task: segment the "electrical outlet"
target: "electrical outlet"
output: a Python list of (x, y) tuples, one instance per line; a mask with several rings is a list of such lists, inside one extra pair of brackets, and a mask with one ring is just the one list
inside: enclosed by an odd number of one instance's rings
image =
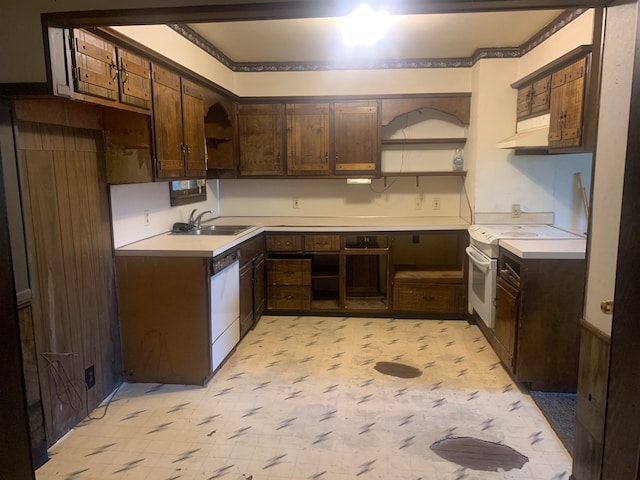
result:
[(414, 201), (414, 209), (417, 210), (421, 210), (422, 208), (422, 200), (420, 196), (417, 196)]
[(300, 203), (299, 198), (293, 198), (293, 208), (295, 209), (299, 209), (300, 207)]
[(91, 388), (95, 385), (95, 365), (91, 365), (91, 366), (85, 369), (85, 382), (86, 388), (87, 390)]
[(432, 209), (435, 210), (439, 210), (441, 205), (441, 202), (440, 197), (433, 197), (432, 200)]
[(150, 224), (150, 215), (149, 210), (144, 210), (143, 214), (144, 220), (144, 224), (145, 226), (149, 226)]
[(512, 218), (519, 218), (521, 214), (520, 204), (512, 204), (511, 209), (511, 214)]

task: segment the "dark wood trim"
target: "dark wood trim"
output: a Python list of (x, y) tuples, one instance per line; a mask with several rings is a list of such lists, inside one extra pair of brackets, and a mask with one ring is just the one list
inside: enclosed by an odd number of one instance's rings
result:
[(51, 91), (48, 83), (0, 83), (0, 96), (12, 97), (21, 96), (36, 96), (51, 95)]
[[(42, 15), (43, 23), (71, 28), (110, 25), (161, 24), (168, 23), (219, 22), (342, 16), (353, 10), (360, 2), (356, 0), (336, 0), (321, 2), (301, 0), (274, 2), (182, 7), (150, 8), (139, 8), (123, 10), (101, 10), (48, 13)], [(566, 0), (559, 2), (544, 0), (404, 0), (387, 9), (393, 14), (462, 13), (469, 12), (491, 12), (507, 10), (556, 9), (569, 9), (583, 7), (603, 7), (611, 2), (606, 0)]]
[(637, 318), (640, 307), (640, 282), (636, 279), (640, 261), (640, 217), (638, 213), (640, 206), (640, 16), (637, 20), (630, 112), (622, 202), (614, 301), (614, 312), (611, 339), (611, 355), (605, 427), (603, 468), (601, 479), (606, 480), (638, 479), (638, 471), (640, 444), (640, 418), (638, 411), (640, 396), (640, 383), (637, 378), (640, 367), (640, 350), (637, 345), (640, 334), (640, 323)]
[(592, 324), (588, 322), (581, 318), (580, 322), (580, 326), (595, 336), (604, 343), (609, 344), (611, 343), (611, 337), (602, 331)]
[[(2, 343), (0, 350), (0, 381), (3, 386), (3, 392), (0, 396), (0, 468), (3, 478), (22, 479), (33, 479), (32, 461), (26, 396), (23, 373), (19, 322), (13, 273), (3, 172), (0, 161), (0, 269), (3, 273), (0, 277), (0, 310), (2, 317), (0, 324), (0, 336)], [(3, 109), (6, 102), (2, 102)]]

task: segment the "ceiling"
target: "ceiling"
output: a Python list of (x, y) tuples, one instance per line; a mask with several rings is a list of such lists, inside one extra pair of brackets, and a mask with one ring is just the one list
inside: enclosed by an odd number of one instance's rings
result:
[(392, 28), (381, 42), (373, 47), (344, 48), (338, 24), (335, 18), (302, 18), (202, 23), (188, 23), (181, 25), (210, 47), (230, 64), (349, 64), (376, 61), (390, 62), (423, 59), (470, 59), (480, 49), (518, 49), (533, 40), (547, 28), (562, 26), (562, 21), (555, 21), (569, 15), (571, 11), (549, 10), (509, 11), (466, 13), (420, 14), (406, 16)]

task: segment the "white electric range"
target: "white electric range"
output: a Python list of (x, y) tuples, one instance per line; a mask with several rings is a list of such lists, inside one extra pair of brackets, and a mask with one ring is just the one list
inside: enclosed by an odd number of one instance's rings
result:
[(469, 298), (471, 313), (475, 312), (489, 328), (494, 328), (497, 269), (500, 241), (502, 239), (538, 240), (564, 240), (579, 239), (583, 237), (550, 225), (525, 225), (504, 224), (502, 225), (471, 225), (468, 230), (470, 237), (470, 244), (466, 249), (469, 260)]

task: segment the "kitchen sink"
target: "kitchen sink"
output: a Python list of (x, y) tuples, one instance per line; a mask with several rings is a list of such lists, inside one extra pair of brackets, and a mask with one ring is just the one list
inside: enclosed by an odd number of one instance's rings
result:
[(248, 225), (207, 225), (201, 227), (186, 231), (182, 232), (174, 232), (174, 234), (183, 235), (237, 235), (244, 231), (253, 227), (254, 226)]

